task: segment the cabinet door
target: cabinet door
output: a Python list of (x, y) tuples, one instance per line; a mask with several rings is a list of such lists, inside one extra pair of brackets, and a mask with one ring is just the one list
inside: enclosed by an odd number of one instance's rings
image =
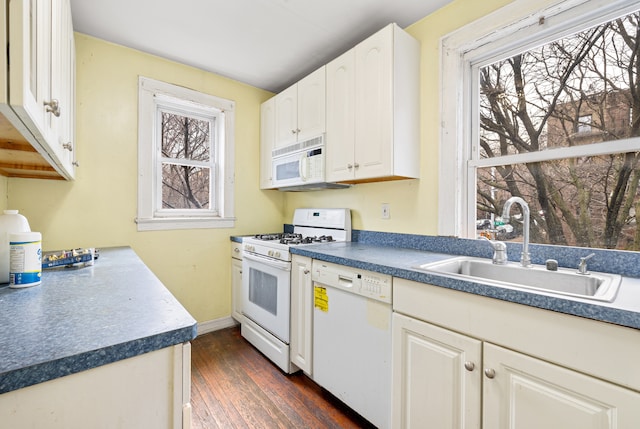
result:
[(392, 173), (393, 157), (393, 136), (392, 132), (393, 112), (393, 39), (394, 25), (389, 25), (355, 47), (356, 90), (355, 151), (355, 178), (372, 178), (385, 176)]
[(323, 66), (298, 82), (297, 119), (298, 141), (302, 141), (316, 137), (325, 132), (326, 124), (326, 88), (325, 67)]
[(260, 189), (269, 189), (273, 188), (272, 181), (272, 150), (274, 146), (275, 134), (275, 98), (272, 97), (261, 105), (260, 141)]
[(189, 429), (191, 420), (190, 392), (191, 368), (191, 358), (190, 343), (185, 343), (150, 352), (10, 392), (0, 395), (0, 414), (2, 418), (2, 428), (21, 429), (39, 428), (56, 429), (118, 428), (155, 429)]
[(11, 64), (9, 71), (9, 103), (18, 116), (30, 130), (38, 130), (35, 137), (43, 142), (50, 134), (51, 113), (47, 112), (46, 103), (50, 103), (51, 33), (51, 2), (42, 0), (12, 0), (9, 4), (9, 60)]
[(241, 322), (242, 320), (242, 298), (241, 294), (242, 280), (242, 261), (238, 259), (232, 258), (231, 267), (232, 265), (232, 316), (236, 321)]
[(484, 355), (485, 379), (483, 385), (483, 427), (499, 429), (561, 429), (572, 428), (609, 429), (637, 428), (640, 423), (640, 394), (586, 375), (490, 344), (484, 343)]
[(241, 323), (243, 318), (242, 309), (242, 262), (241, 243), (231, 242), (231, 283), (232, 305), (232, 317), (237, 321)]
[(298, 133), (297, 118), (297, 84), (293, 85), (275, 96), (275, 135), (274, 148), (285, 146), (296, 142)]
[(327, 105), (326, 114), (326, 180), (330, 182), (352, 180), (354, 175), (353, 171), (355, 135), (355, 50), (351, 49), (326, 65), (326, 101)]
[(69, 172), (70, 176), (73, 176), (74, 167), (75, 111), (75, 48), (69, 0), (52, 0), (52, 4), (51, 75), (51, 98), (57, 101), (59, 114), (51, 116), (51, 126), (53, 134), (49, 144), (51, 151), (63, 169)]
[(290, 348), (291, 362), (304, 371), (307, 375), (312, 375), (312, 340), (313, 292), (311, 274), (311, 258), (296, 255), (292, 255), (292, 262), (291, 289), (291, 329)]
[(394, 428), (479, 428), (481, 420), (481, 354), (482, 346), (480, 341), (395, 313), (393, 317), (393, 343), (392, 420)]
[(28, 140), (37, 150), (63, 177), (71, 180), (74, 176), (74, 163), (73, 142), (75, 134), (75, 56), (74, 37), (69, 0), (16, 0), (9, 3), (9, 60), (11, 64), (9, 71), (9, 105), (28, 130)]

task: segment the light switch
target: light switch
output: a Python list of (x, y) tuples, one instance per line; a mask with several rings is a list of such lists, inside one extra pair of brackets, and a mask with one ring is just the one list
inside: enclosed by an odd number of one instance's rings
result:
[(381, 218), (384, 219), (390, 219), (390, 204), (386, 203), (382, 203), (381, 206)]

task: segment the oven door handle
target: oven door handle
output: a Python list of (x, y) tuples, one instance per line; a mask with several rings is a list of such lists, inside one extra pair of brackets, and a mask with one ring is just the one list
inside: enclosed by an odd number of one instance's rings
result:
[(243, 259), (260, 263), (285, 271), (290, 271), (290, 263), (262, 257), (249, 254), (243, 252)]

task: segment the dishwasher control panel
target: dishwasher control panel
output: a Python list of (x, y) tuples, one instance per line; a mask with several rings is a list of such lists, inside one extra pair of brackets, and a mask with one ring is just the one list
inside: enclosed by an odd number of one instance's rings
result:
[(372, 299), (387, 303), (391, 303), (392, 295), (392, 276), (365, 270), (314, 260), (312, 266), (312, 280), (321, 285), (337, 288)]

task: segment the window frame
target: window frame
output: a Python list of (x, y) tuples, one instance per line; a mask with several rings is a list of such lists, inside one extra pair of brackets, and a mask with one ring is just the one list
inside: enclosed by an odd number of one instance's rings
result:
[[(234, 207), (234, 140), (235, 102), (183, 87), (140, 76), (138, 82), (138, 206), (136, 222), (138, 231), (208, 228), (231, 228), (235, 226)], [(162, 175), (161, 166), (163, 158), (161, 154), (161, 110), (175, 110), (186, 116), (220, 118), (215, 128), (214, 145), (210, 158), (213, 162), (211, 173), (214, 177), (211, 182), (214, 187), (210, 191), (215, 200), (210, 202), (210, 209), (186, 209), (168, 210), (162, 208)]]
[(479, 68), (546, 42), (581, 30), (640, 8), (640, 0), (616, 0), (606, 3), (581, 0), (547, 1), (545, 6), (526, 0), (518, 0), (442, 38), (440, 47), (441, 51), (440, 95), (441, 115), (438, 199), (438, 235), (476, 238), (475, 222), (476, 218), (476, 169), (480, 167), (551, 160), (579, 156), (587, 156), (640, 150), (640, 140), (630, 148), (629, 140), (604, 142), (577, 147), (557, 148), (539, 152), (480, 159), (477, 138), (478, 107), (474, 105), (473, 93), (477, 93), (478, 81), (477, 76)]

